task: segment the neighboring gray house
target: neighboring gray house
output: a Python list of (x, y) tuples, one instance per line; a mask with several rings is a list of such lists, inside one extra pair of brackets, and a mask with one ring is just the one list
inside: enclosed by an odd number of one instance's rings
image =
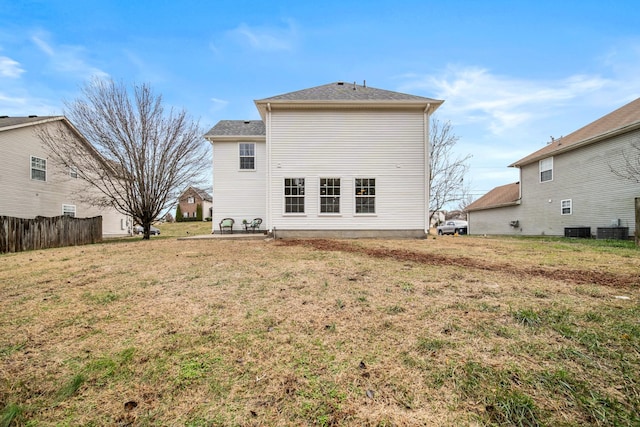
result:
[(33, 218), (37, 216), (51, 217), (63, 215), (78, 217), (87, 217), (102, 216), (103, 236), (108, 237), (128, 235), (131, 224), (127, 217), (110, 208), (103, 209), (84, 203), (82, 190), (84, 186), (80, 183), (76, 171), (55, 163), (48, 155), (47, 150), (35, 133), (35, 129), (41, 126), (53, 126), (60, 122), (67, 126), (70, 132), (77, 137), (80, 145), (82, 138), (68, 120), (62, 116), (38, 117), (34, 116), (24, 117), (6, 117), (0, 117), (0, 216), (8, 216), (22, 218)]
[(629, 156), (638, 156), (639, 152), (632, 146), (640, 141), (640, 98), (570, 134), (555, 141), (509, 166), (520, 168), (520, 182), (499, 187), (491, 191), (467, 207), (470, 234), (501, 234), (562, 236), (568, 233), (588, 231), (594, 237), (599, 231), (605, 236), (611, 229), (633, 237), (635, 230), (635, 199), (640, 197), (640, 185), (636, 182), (618, 177), (611, 169), (621, 170)]
[(353, 83), (338, 82), (255, 101), (263, 121), (220, 121), (205, 136), (213, 146), (213, 232), (222, 218), (232, 217), (236, 222), (236, 227), (245, 219), (262, 218), (265, 230), (277, 232), (277, 237), (322, 236), (374, 237), (378, 236), (421, 237), (428, 233), (428, 178), (429, 117), (444, 101), (373, 88)]

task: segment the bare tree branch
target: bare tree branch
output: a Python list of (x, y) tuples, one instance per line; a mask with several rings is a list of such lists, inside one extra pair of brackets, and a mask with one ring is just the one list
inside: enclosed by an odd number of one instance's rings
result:
[[(85, 200), (97, 206), (113, 206), (120, 212), (131, 217), (144, 228), (144, 239), (148, 239), (151, 223), (168, 205), (172, 204), (182, 188), (199, 183), (208, 165), (208, 151), (199, 123), (191, 119), (185, 111), (164, 110), (161, 95), (155, 95), (148, 85), (134, 85), (131, 95), (123, 84), (117, 84), (111, 80), (96, 79), (84, 86), (81, 97), (65, 104), (65, 115), (79, 132), (75, 139), (62, 123), (55, 130), (43, 129), (39, 132), (39, 137), (48, 148), (52, 157), (62, 164), (77, 169), (79, 177), (94, 191), (84, 192)], [(79, 146), (77, 142), (78, 135), (85, 143)]]
[(430, 136), (430, 198), (429, 203), (430, 221), (435, 213), (447, 205), (462, 201), (468, 197), (470, 183), (464, 181), (469, 169), (467, 162), (472, 155), (467, 155), (463, 157), (454, 157), (453, 148), (459, 139), (454, 133), (450, 122), (441, 122), (437, 119), (433, 119), (431, 123)]

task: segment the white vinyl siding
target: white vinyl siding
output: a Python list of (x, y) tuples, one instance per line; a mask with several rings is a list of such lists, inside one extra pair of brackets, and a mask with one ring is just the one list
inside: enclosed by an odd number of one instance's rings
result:
[[(426, 222), (424, 146), (425, 129), (423, 111), (344, 110), (338, 111), (319, 110), (287, 111), (273, 110), (271, 118), (271, 178), (268, 189), (272, 201), (270, 226), (280, 229), (307, 230), (424, 230)], [(291, 177), (305, 178), (305, 216), (286, 216), (282, 194), (283, 180)], [(356, 178), (375, 178), (375, 215), (356, 215), (355, 183)], [(320, 181), (328, 177), (340, 178), (340, 215), (324, 214), (321, 209)]]
[[(47, 150), (36, 136), (32, 124), (23, 127), (0, 130), (0, 146), (2, 150), (0, 157), (0, 181), (2, 181), (2, 197), (0, 197), (0, 215), (21, 218), (33, 218), (37, 216), (53, 217), (62, 215), (62, 204), (76, 205), (76, 216), (87, 217), (102, 216), (102, 231), (104, 237), (127, 235), (127, 230), (122, 230), (120, 224), (121, 219), (126, 217), (113, 209), (96, 207), (83, 200), (89, 199), (83, 184), (80, 179), (72, 179), (69, 168), (47, 158)], [(32, 157), (46, 161), (46, 181), (31, 178)], [(54, 121), (46, 126), (58, 125), (61, 121)]]
[[(254, 148), (255, 160), (253, 172), (238, 169), (239, 141), (215, 141), (212, 145), (213, 163), (213, 181), (212, 194), (214, 202), (212, 208), (212, 225), (214, 233), (219, 231), (218, 223), (224, 218), (233, 218), (237, 227), (245, 219), (250, 221), (254, 218), (266, 218), (265, 167), (266, 150), (264, 142), (254, 142)], [(281, 198), (282, 184), (280, 182), (278, 197)]]

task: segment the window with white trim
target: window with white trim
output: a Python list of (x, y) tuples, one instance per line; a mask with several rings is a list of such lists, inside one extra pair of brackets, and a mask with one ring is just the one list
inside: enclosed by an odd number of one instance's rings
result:
[(190, 196), (189, 198), (188, 196), (187, 203), (191, 204), (195, 203), (195, 198), (192, 196)]
[(305, 178), (285, 178), (284, 183), (285, 213), (305, 213)]
[(62, 215), (66, 216), (75, 217), (76, 215), (76, 206), (74, 205), (69, 205), (63, 204), (62, 207)]
[(540, 182), (553, 181), (553, 157), (549, 157), (539, 161), (539, 170)]
[(31, 179), (33, 180), (46, 181), (46, 166), (47, 160), (33, 156), (31, 156)]
[(376, 193), (375, 188), (376, 182), (375, 178), (355, 178), (355, 214), (375, 214), (375, 197)]
[(255, 170), (255, 143), (239, 143), (239, 168), (242, 170)]
[(340, 213), (340, 178), (320, 178), (320, 213)]
[(78, 171), (77, 167), (73, 166), (70, 166), (69, 169), (69, 176), (72, 178), (77, 179), (78, 177)]
[(572, 213), (572, 201), (571, 199), (567, 199), (565, 200), (561, 200), (561, 215), (571, 215)]

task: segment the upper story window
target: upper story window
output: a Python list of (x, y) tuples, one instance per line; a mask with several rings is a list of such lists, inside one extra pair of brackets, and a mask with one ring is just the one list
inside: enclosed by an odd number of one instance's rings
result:
[(340, 178), (320, 178), (320, 213), (340, 213)]
[(553, 157), (550, 157), (539, 161), (539, 166), (540, 182), (544, 182), (553, 180)]
[(284, 183), (285, 209), (285, 213), (305, 213), (305, 178), (285, 178)]
[(255, 143), (239, 143), (239, 164), (241, 170), (255, 170)]
[(375, 188), (376, 182), (375, 178), (355, 178), (355, 214), (371, 214), (375, 213), (375, 197), (376, 193)]
[(34, 180), (46, 181), (46, 166), (47, 160), (33, 156), (31, 156), (31, 179)]
[(76, 206), (74, 205), (69, 205), (63, 204), (62, 207), (62, 215), (66, 216), (75, 217), (76, 215)]
[(192, 196), (190, 196), (189, 198), (188, 196), (187, 203), (191, 204), (195, 203), (195, 198)]
[(572, 213), (572, 201), (571, 199), (561, 200), (561, 214), (564, 215), (571, 215)]
[(69, 176), (72, 178), (77, 179), (78, 177), (78, 171), (77, 167), (73, 166), (70, 166), (69, 169)]

